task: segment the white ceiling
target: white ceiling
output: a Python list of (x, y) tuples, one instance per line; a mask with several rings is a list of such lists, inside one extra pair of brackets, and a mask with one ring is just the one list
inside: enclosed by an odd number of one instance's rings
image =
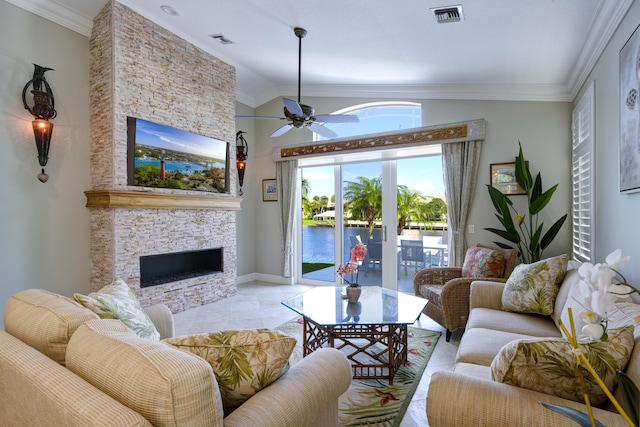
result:
[[(302, 42), (302, 99), (306, 96), (343, 96), (416, 99), (431, 98), (572, 101), (584, 80), (633, 0), (326, 0), (318, 1), (290, 0), (120, 0), (123, 4), (235, 67), (237, 72), (237, 99), (254, 108), (278, 96), (295, 96), (297, 92), (298, 43), (292, 28), (301, 26), (309, 32)], [(11, 3), (86, 35), (90, 34), (93, 18), (107, 0), (6, 0)], [(438, 24), (429, 8), (462, 4), (464, 20), (458, 23)], [(223, 45), (208, 36), (220, 33), (231, 40), (233, 44)], [(179, 16), (170, 16), (160, 9), (160, 5), (171, 5)]]

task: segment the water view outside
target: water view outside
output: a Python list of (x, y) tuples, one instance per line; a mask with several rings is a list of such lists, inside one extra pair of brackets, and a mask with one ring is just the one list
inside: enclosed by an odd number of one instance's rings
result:
[[(334, 228), (330, 226), (302, 226), (303, 242), (307, 242), (310, 244), (303, 244), (303, 258), (304, 262), (325, 262), (330, 263), (334, 262)], [(404, 229), (401, 235), (402, 239), (418, 240), (425, 236), (442, 236), (444, 244), (447, 240), (447, 232), (440, 230), (430, 230)], [(349, 243), (351, 236), (360, 236), (363, 242), (368, 241), (368, 229), (365, 227), (344, 227), (344, 241)], [(342, 263), (348, 261), (350, 256), (350, 246), (345, 245)], [(382, 234), (381, 229), (377, 228), (374, 231), (373, 237), (380, 240)]]

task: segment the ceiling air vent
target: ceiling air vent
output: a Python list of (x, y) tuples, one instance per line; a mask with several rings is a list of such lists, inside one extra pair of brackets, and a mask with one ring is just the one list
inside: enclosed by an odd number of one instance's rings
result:
[(462, 10), (462, 5), (455, 6), (451, 6), (435, 8), (431, 8), (435, 18), (438, 23), (447, 23), (458, 22), (465, 19), (464, 18)]

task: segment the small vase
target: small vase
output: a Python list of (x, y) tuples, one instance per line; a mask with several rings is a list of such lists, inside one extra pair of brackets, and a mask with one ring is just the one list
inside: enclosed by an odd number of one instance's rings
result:
[(347, 286), (346, 289), (346, 293), (348, 302), (353, 303), (357, 302), (361, 294), (362, 290), (362, 288), (358, 285), (354, 286)]

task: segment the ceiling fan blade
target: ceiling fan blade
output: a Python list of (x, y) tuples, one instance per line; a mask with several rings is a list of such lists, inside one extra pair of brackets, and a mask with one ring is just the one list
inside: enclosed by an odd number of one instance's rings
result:
[(339, 136), (336, 132), (317, 123), (312, 123), (308, 125), (308, 126), (310, 130), (320, 135), (330, 139), (335, 138)]
[(285, 107), (289, 112), (290, 113), (294, 115), (303, 116), (303, 111), (301, 107), (298, 102), (291, 100), (292, 99), (283, 98), (283, 100)]
[(258, 119), (277, 120), (286, 120), (286, 118), (282, 117), (259, 116), (250, 116), (240, 115), (236, 115), (235, 118), (241, 118)]
[(289, 131), (289, 130), (293, 128), (293, 125), (290, 123), (281, 127), (275, 131), (269, 136), (272, 137), (278, 137)]
[(328, 114), (321, 115), (314, 115), (316, 122), (329, 123), (359, 123), (359, 117), (355, 115)]

